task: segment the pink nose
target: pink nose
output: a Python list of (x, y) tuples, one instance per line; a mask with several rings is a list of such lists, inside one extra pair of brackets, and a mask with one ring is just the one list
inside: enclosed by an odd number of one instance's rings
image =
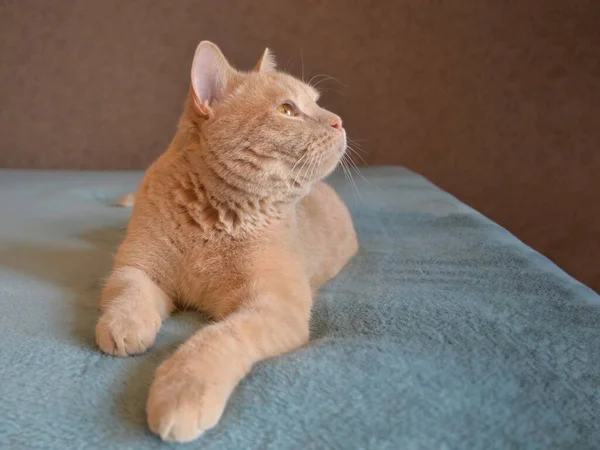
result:
[(342, 128), (342, 119), (338, 116), (334, 116), (330, 121), (331, 128), (332, 127), (336, 129), (339, 130)]

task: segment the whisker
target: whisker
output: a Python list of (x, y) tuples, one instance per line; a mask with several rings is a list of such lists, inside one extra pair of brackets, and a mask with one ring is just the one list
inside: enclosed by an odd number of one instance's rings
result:
[(348, 160), (351, 165), (354, 169), (359, 175), (363, 180), (369, 184), (371, 184), (369, 180), (361, 173), (358, 167), (349, 154), (348, 156)]
[(306, 177), (309, 169), (314, 159), (314, 155), (309, 155), (308, 159), (307, 157), (306, 171), (304, 171), (305, 164), (304, 166), (304, 163), (301, 172), (301, 180), (302, 178), (305, 182), (306, 181)]
[(306, 152), (293, 166), (289, 172), (287, 173), (286, 178), (290, 175), (298, 164), (305, 158), (306, 158), (307, 154)]
[(330, 88), (324, 87), (319, 87), (318, 89), (313, 86), (313, 89), (316, 89), (320, 94), (331, 92), (335, 93), (339, 95), (344, 95), (344, 93), (338, 90)]
[[(350, 170), (349, 168), (348, 171), (348, 172), (350, 179), (351, 182), (358, 195), (359, 199), (364, 203), (364, 201), (356, 183), (354, 179)], [(344, 154), (342, 160), (345, 160), (348, 156), (347, 154)]]
[(347, 145), (346, 148), (354, 155), (358, 157), (365, 166), (369, 166), (368, 165), (364, 159), (358, 152), (356, 149), (349, 145)]
[(314, 162), (315, 163), (310, 166), (310, 170), (308, 174), (308, 180), (312, 182), (312, 178), (314, 170), (317, 166), (319, 160), (320, 162), (320, 159), (322, 155), (320, 154), (318, 155), (316, 155), (320, 158), (317, 159), (317, 158), (315, 155)]
[(324, 81), (328, 81), (329, 80), (337, 82), (337, 83), (346, 88), (348, 88), (349, 87), (334, 77), (331, 76), (327, 74), (318, 74), (313, 76), (310, 80), (308, 84), (312, 84), (311, 83), (315, 78), (319, 77), (323, 77), (323, 79), (318, 81), (316, 85), (315, 86), (319, 84)]
[(283, 71), (289, 73), (290, 71), (293, 58), (294, 57), (290, 56), (287, 61), (285, 65), (283, 67)]
[[(298, 159), (291, 169), (287, 174), (285, 177), (286, 180), (292, 173), (298, 164), (306, 158), (307, 154), (306, 152), (300, 159)], [(289, 194), (290, 191), (292, 186), (289, 183), (288, 186), (287, 193)], [(294, 179), (294, 183), (296, 183), (296, 176)]]
[(366, 154), (367, 153), (366, 150), (364, 150), (361, 144), (351, 138), (347, 136), (347, 142), (353, 146), (358, 150)]
[(343, 163), (344, 163), (343, 159), (343, 155), (339, 162), (340, 167), (341, 167), (344, 172), (345, 177), (347, 180), (347, 175), (345, 171), (345, 167)]
[(303, 52), (301, 47), (300, 47), (301, 65), (301, 79), (304, 83), (304, 69)]
[(363, 200), (357, 185), (352, 174), (350, 167), (347, 160), (346, 159), (346, 164), (350, 181), (352, 185), (353, 189), (356, 193), (355, 196), (355, 200), (357, 196), (359, 201), (363, 202)]
[(347, 139), (354, 142), (354, 143), (358, 143), (357, 144), (366, 142), (365, 140), (355, 139), (357, 138), (352, 138), (348, 136)]
[(319, 80), (314, 84), (312, 85), (315, 89), (321, 84), (326, 81), (328, 81), (328, 79), (326, 78)]
[(311, 78), (307, 83), (307, 84), (311, 85), (312, 81), (316, 78), (323, 75), (319, 74), (316, 74), (318, 75), (315, 75), (312, 77)]
[[(348, 175), (348, 170), (345, 163), (344, 158), (343, 156), (340, 161), (340, 164), (344, 173), (345, 179), (349, 181), (350, 181), (350, 179)], [(356, 201), (356, 194), (353, 189), (352, 191), (353, 195)]]
[[(297, 182), (298, 178), (302, 178), (299, 176), (301, 175), (306, 164), (306, 163), (311, 160), (310, 155), (304, 162), (301, 167), (298, 174), (297, 175), (294, 179), (294, 183), (297, 184)], [(307, 156), (308, 156), (308, 152), (304, 155)]]
[[(383, 191), (380, 187), (375, 184), (374, 184), (367, 178), (363, 175), (355, 161), (352, 159), (351, 155), (348, 154), (348, 160), (352, 163), (354, 170), (358, 173), (361, 178), (371, 186), (381, 192), (383, 192)], [(354, 155), (359, 157), (363, 162), (367, 167), (368, 165), (364, 160), (355, 150), (350, 147), (347, 147), (350, 151), (354, 153)]]
[[(314, 171), (315, 170), (318, 168), (322, 161), (323, 157), (324, 154), (322, 152), (319, 156), (318, 160), (314, 167)], [(311, 171), (311, 180), (313, 175), (313, 174)]]
[[(317, 81), (313, 86), (313, 88), (317, 89), (319, 85), (325, 82), (329, 81), (331, 80), (327, 78)], [(346, 88), (346, 86), (343, 86), (342, 84), (342, 86)]]
[(309, 181), (309, 177), (308, 177), (312, 164), (314, 163), (315, 157), (312, 157), (308, 165), (305, 173), (303, 177), (304, 181)]

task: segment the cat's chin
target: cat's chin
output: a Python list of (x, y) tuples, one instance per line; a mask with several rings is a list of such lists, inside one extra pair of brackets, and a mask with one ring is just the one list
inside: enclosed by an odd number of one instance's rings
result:
[(345, 152), (345, 149), (340, 150), (336, 156), (335, 154), (335, 158), (332, 158), (332, 162), (326, 166), (326, 168), (323, 172), (323, 174), (319, 177), (319, 181), (320, 180), (324, 179), (330, 175), (340, 164), (342, 157)]

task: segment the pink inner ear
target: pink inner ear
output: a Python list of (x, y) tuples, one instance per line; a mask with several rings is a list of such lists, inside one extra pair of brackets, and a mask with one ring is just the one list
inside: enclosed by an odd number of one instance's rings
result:
[(233, 71), (217, 46), (209, 42), (204, 41), (200, 43), (196, 50), (191, 71), (191, 79), (194, 92), (197, 98), (197, 102), (202, 103), (198, 106), (201, 110), (202, 107), (207, 108), (216, 100), (222, 97), (223, 93), (229, 74)]
[(193, 61), (191, 76), (193, 88), (198, 99), (201, 103), (209, 104), (212, 99), (215, 88), (215, 83), (214, 76), (212, 72), (215, 65), (215, 57), (214, 53), (210, 48), (206, 49), (199, 47), (203, 45), (200, 44)]

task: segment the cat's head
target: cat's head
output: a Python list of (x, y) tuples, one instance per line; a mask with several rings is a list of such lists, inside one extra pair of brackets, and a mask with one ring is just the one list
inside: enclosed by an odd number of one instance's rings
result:
[(202, 141), (203, 160), (217, 176), (243, 190), (261, 195), (273, 195), (283, 190), (301, 190), (330, 173), (338, 163), (346, 148), (346, 135), (340, 117), (322, 108), (317, 104), (318, 92), (311, 86), (285, 73), (277, 71), (273, 55), (267, 48), (251, 72), (241, 72), (232, 68), (217, 46), (204, 40), (197, 48), (191, 70), (191, 87), (188, 114), (195, 116), (194, 124), (198, 129)]

